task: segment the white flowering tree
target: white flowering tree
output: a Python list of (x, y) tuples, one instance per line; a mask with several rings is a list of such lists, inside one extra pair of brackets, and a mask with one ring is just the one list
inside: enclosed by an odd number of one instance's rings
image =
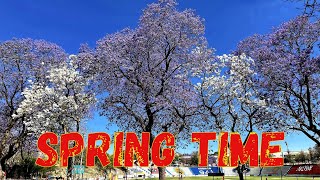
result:
[[(74, 131), (79, 131), (81, 120), (84, 120), (87, 116), (95, 100), (94, 94), (88, 90), (89, 79), (82, 76), (77, 69), (76, 60), (78, 59), (74, 56), (70, 56), (69, 63), (64, 63), (50, 69), (47, 76), (47, 83), (41, 82), (35, 82), (30, 81), (30, 86), (23, 91), (24, 100), (20, 104), (16, 114), (13, 115), (13, 118), (19, 118), (23, 116), (25, 117), (25, 124), (29, 133), (38, 134), (46, 131), (50, 131), (58, 133), (66, 133)], [(72, 163), (70, 158), (68, 168), (69, 176), (71, 175)]]
[[(224, 55), (218, 57), (206, 68), (196, 72), (195, 75), (201, 79), (199, 83), (196, 86), (202, 101), (202, 112), (204, 119), (211, 123), (209, 128), (219, 129), (221, 131), (240, 132), (247, 138), (250, 133), (256, 130), (261, 129), (267, 130), (273, 127), (271, 124), (272, 117), (271, 110), (267, 107), (266, 102), (257, 90), (255, 83), (258, 75), (254, 71), (254, 61), (244, 55), (237, 56), (231, 55)], [(238, 167), (239, 179), (243, 179), (243, 174), (241, 166)]]
[(10, 173), (7, 167), (8, 162), (24, 145), (25, 141), (32, 138), (28, 132), (24, 123), (26, 119), (23, 115), (19, 118), (13, 118), (13, 116), (16, 112), (21, 102), (24, 98), (22, 93), (25, 88), (29, 86), (28, 81), (32, 79), (35, 82), (44, 82), (48, 69), (51, 67), (66, 61), (67, 57), (63, 49), (57, 45), (43, 40), (21, 39), (14, 39), (6, 41), (0, 43), (0, 159), (1, 169), (6, 172), (9, 178)]

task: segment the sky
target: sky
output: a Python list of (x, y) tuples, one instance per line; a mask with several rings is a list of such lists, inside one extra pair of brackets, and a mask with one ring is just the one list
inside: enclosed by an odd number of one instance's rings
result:
[[(102, 38), (106, 35), (119, 31), (127, 27), (133, 28), (137, 27), (138, 21), (143, 9), (150, 3), (154, 2), (154, 0), (92, 0), (88, 1), (80, 0), (53, 0), (55, 1), (43, 0), (24, 1), (18, 0), (12, 0), (8, 1), (0, 1), (0, 42), (14, 38), (23, 38), (44, 39), (57, 44), (64, 48), (67, 53), (72, 54), (77, 53), (81, 43), (85, 43), (94, 48), (96, 41)], [(215, 48), (217, 54), (222, 54), (229, 53), (234, 50), (238, 42), (249, 36), (256, 34), (264, 34), (270, 32), (275, 27), (293, 18), (301, 13), (300, 5), (284, 0), (216, 0), (206, 1), (192, 0), (184, 1), (180, 0), (178, 9), (182, 10), (188, 8), (194, 9), (198, 15), (205, 19), (206, 33), (206, 37), (211, 47)], [(291, 151), (297, 151), (302, 150), (315, 145), (312, 141), (306, 138), (302, 134), (292, 133), (285, 136)], [(88, 131), (93, 132), (108, 132), (112, 134), (117, 126), (109, 126), (109, 130), (106, 130), (106, 117), (100, 117), (96, 111), (93, 117), (87, 124)], [(178, 150), (183, 153), (193, 151), (194, 147), (189, 147), (184, 150)], [(217, 144), (212, 144), (212, 150), (217, 149)], [(283, 140), (281, 143), (283, 150), (286, 150)]]

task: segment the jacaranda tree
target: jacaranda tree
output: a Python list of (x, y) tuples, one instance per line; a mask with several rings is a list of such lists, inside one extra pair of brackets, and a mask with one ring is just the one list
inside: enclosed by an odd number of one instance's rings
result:
[(320, 107), (320, 99), (319, 95), (320, 91), (320, 68), (319, 44), (320, 32), (320, 20), (312, 22), (307, 16), (300, 16), (283, 24), (271, 33), (266, 35), (255, 35), (246, 39), (239, 44), (237, 52), (246, 54), (254, 59), (256, 63), (256, 70), (260, 77), (260, 81), (256, 84), (260, 86), (260, 91), (267, 100), (267, 103), (275, 114), (273, 118), (278, 119), (277, 126), (301, 132), (320, 146), (320, 123), (319, 119)]
[[(190, 72), (190, 68), (201, 64), (201, 58), (199, 54), (193, 52), (198, 48), (205, 49), (207, 44), (204, 36), (204, 27), (202, 19), (191, 10), (178, 11), (176, 8), (177, 3), (173, 0), (162, 0), (151, 4), (144, 10), (136, 29), (125, 29), (120, 32), (108, 35), (102, 39), (98, 41), (96, 51), (94, 56), (81, 54), (81, 57), (87, 58), (92, 57), (97, 66), (95, 68), (98, 73), (97, 77), (100, 82), (99, 88), (107, 92), (106, 97), (102, 102), (103, 115), (106, 115), (109, 121), (118, 125), (121, 129), (126, 131), (143, 132), (151, 132), (151, 142), (156, 134), (162, 132), (169, 132), (173, 134), (177, 137), (183, 137), (184, 134), (189, 134), (192, 126), (198, 124), (195, 120), (197, 113), (197, 101), (194, 88), (189, 79)], [(159, 179), (165, 179), (165, 167), (159, 167)]]

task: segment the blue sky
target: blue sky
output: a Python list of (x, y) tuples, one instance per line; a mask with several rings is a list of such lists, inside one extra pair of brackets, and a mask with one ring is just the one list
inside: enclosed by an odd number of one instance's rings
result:
[[(36, 39), (44, 39), (48, 41), (54, 42), (63, 47), (67, 53), (77, 53), (80, 43), (88, 43), (91, 47), (95, 47), (95, 42), (107, 34), (115, 32), (127, 27), (136, 27), (143, 8), (149, 3), (155, 2), (151, 0), (92, 0), (88, 1), (80, 0), (56, 0), (54, 1), (44, 0), (22, 1), (16, 0), (0, 1), (0, 42), (15, 37), (19, 38), (28, 37)], [(275, 27), (299, 14), (301, 10), (298, 9), (299, 5), (283, 0), (231, 0), (227, 1), (223, 0), (206, 1), (192, 0), (185, 1), (179, 0), (179, 9), (191, 8), (196, 10), (196, 13), (205, 19), (206, 31), (206, 36), (209, 42), (210, 46), (215, 48), (218, 54), (230, 53), (236, 46), (239, 41), (247, 37), (256, 33), (262, 34), (270, 32), (274, 26)], [(298, 150), (305, 149), (315, 144), (300, 134), (293, 133), (286, 137), (290, 150)], [(88, 131), (106, 131), (106, 119), (95, 114), (94, 119), (88, 122)], [(112, 133), (116, 126), (110, 127), (108, 132)], [(192, 146), (186, 150), (179, 150), (185, 152), (192, 150)], [(287, 150), (283, 142), (283, 150)], [(218, 149), (215, 143), (213, 149)]]

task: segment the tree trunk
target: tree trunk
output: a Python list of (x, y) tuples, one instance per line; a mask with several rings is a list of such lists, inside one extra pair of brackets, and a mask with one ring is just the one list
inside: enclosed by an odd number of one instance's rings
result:
[(239, 180), (244, 180), (243, 172), (245, 165), (243, 165), (239, 164), (237, 168), (238, 176), (239, 176)]
[(1, 170), (6, 173), (7, 173), (6, 165), (5, 162), (7, 162), (3, 159), (0, 160)]
[(158, 167), (159, 176), (159, 180), (164, 180), (165, 178), (166, 170), (165, 172), (166, 168), (164, 167)]
[[(73, 157), (69, 157), (68, 160), (67, 175), (67, 179), (72, 179), (73, 177), (72, 171), (74, 167)], [(76, 132), (79, 132), (80, 128), (80, 123), (79, 119), (76, 123)], [(68, 132), (65, 126), (63, 126), (64, 132), (66, 133)], [(73, 148), (76, 144), (74, 141), (72, 146)]]
[(67, 174), (67, 178), (70, 179), (72, 179), (72, 175), (73, 165), (73, 159), (74, 158), (70, 157), (69, 156), (68, 161)]
[(1, 169), (8, 174), (9, 173), (8, 169), (6, 165), (7, 160), (14, 156), (16, 154), (17, 150), (18, 149), (14, 149), (14, 145), (16, 144), (11, 144), (10, 143), (9, 148), (8, 152), (5, 155), (1, 157), (0, 161)]

